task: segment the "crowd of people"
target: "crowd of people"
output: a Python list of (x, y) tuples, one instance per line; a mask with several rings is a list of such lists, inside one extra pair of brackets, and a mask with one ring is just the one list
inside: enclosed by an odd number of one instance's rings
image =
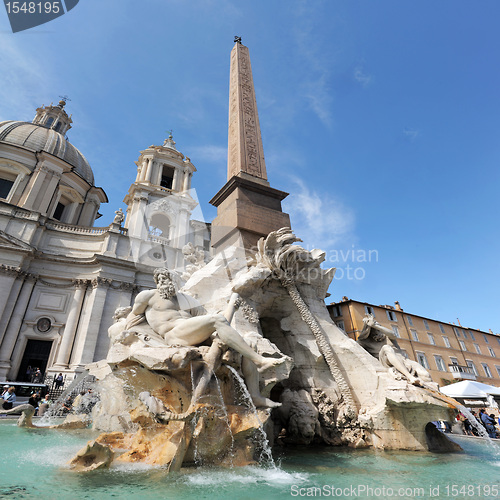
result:
[[(66, 415), (70, 413), (84, 413), (89, 414), (99, 399), (98, 394), (95, 394), (92, 389), (81, 390), (76, 396), (69, 394), (61, 405), (57, 413), (59, 415)], [(35, 409), (34, 416), (43, 416), (47, 411), (56, 401), (50, 399), (48, 394), (42, 395), (41, 391), (33, 391), (28, 400), (28, 404), (32, 405)], [(16, 400), (15, 386), (4, 385), (3, 389), (0, 396), (0, 402), (3, 410), (8, 410), (12, 409)]]
[(31, 366), (28, 366), (26, 371), (25, 380), (26, 382), (35, 383), (42, 383), (43, 381), (43, 375), (40, 369), (41, 368), (36, 367), (32, 368)]
[[(500, 426), (500, 418), (499, 416), (498, 421), (493, 413), (488, 414), (484, 408), (477, 413), (475, 411), (471, 411), (471, 413), (480, 424), (484, 427), (490, 438), (500, 438), (500, 430), (497, 426)], [(481, 435), (477, 429), (463, 413), (459, 412), (456, 418), (457, 422), (461, 422), (463, 426), (463, 430), (466, 435), (475, 436)]]

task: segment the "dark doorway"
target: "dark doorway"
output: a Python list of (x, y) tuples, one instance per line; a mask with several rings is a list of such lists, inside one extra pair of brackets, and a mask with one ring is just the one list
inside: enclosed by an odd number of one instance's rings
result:
[(44, 376), (53, 342), (49, 341), (35, 340), (29, 339), (27, 343), (17, 376), (16, 381), (28, 381), (29, 376), (27, 373), (29, 366), (34, 371), (38, 367)]

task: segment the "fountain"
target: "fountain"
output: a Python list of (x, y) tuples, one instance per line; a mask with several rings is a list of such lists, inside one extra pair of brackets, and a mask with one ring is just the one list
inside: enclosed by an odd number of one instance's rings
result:
[[(114, 323), (109, 330), (111, 346), (106, 359), (87, 366), (88, 374), (95, 378), (100, 398), (91, 413), (92, 429), (100, 434), (80, 451), (70, 464), (78, 470), (92, 470), (116, 463), (141, 463), (163, 467), (171, 472), (198, 464), (217, 466), (246, 466), (256, 463), (260, 455), (273, 462), (266, 443), (343, 445), (356, 448), (370, 447), (388, 450), (455, 450), (457, 445), (425, 428), (428, 421), (449, 419), (451, 405), (436, 392), (424, 370), (403, 359), (394, 346), (388, 345), (390, 332), (368, 317), (359, 344), (348, 338), (330, 319), (323, 300), (335, 269), (321, 270), (324, 253), (318, 250), (308, 251), (295, 244), (299, 240), (286, 227), (260, 240), (253, 262), (242, 262), (240, 251), (235, 248), (218, 255), (206, 266), (194, 272), (181, 290), (176, 290), (174, 274), (164, 268), (154, 271), (157, 289), (140, 292), (132, 307), (117, 309)], [(88, 415), (72, 417), (63, 426), (87, 424)]]
[[(19, 422), (30, 429), (9, 426), (1, 441), (11, 450), (12, 462), (4, 465), (1, 494), (22, 496), (24, 492), (37, 492), (47, 477), (51, 487), (56, 480), (63, 499), (81, 488), (101, 498), (144, 494), (146, 485), (153, 499), (166, 487), (177, 498), (220, 498), (221, 493), (243, 498), (249, 484), (255, 497), (276, 498), (305, 495), (317, 487), (324, 489), (354, 487), (361, 495), (368, 488), (390, 487), (395, 491), (426, 486), (428, 497), (449, 484), (469, 482), (492, 491), (496, 461), (486, 466), (466, 454), (438, 456), (424, 451), (453, 452), (460, 448), (428, 422), (448, 419), (456, 402), (437, 392), (423, 370), (401, 359), (389, 332), (368, 316), (358, 344), (346, 336), (331, 320), (323, 302), (334, 270), (322, 270), (323, 252), (303, 250), (290, 230), (282, 229), (261, 240), (253, 262), (246, 263), (237, 249), (227, 251), (193, 273), (180, 291), (172, 287), (173, 275), (167, 270), (157, 270), (157, 289), (139, 293), (132, 307), (117, 311), (109, 332), (112, 343), (106, 359), (87, 366), (87, 377), (93, 377), (99, 398), (90, 415), (70, 415), (63, 423), (43, 428), (34, 425), (28, 408)], [(23, 480), (16, 480), (15, 463), (22, 463), (27, 472)], [(105, 470), (98, 475), (89, 473), (97, 469)], [(87, 473), (70, 474), (70, 470)]]

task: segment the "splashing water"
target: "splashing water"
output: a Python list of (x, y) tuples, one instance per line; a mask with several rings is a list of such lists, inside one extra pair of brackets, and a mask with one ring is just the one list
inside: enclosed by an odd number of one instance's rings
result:
[[(67, 398), (72, 394), (81, 392), (81, 391), (86, 390), (94, 386), (95, 378), (86, 370), (76, 377), (66, 389), (61, 394), (40, 419), (39, 421), (39, 425), (44, 426), (52, 425), (54, 418), (60, 417), (62, 412), (62, 407)], [(90, 409), (96, 404), (99, 398), (97, 395), (94, 395), (88, 399)]]
[(273, 469), (277, 468), (272, 455), (272, 451), (266, 434), (263, 427), (262, 423), (258, 417), (258, 413), (253, 401), (244, 381), (235, 369), (228, 365), (229, 369), (237, 383), (239, 388), (243, 404), (251, 410), (259, 424), (256, 434), (257, 445), (260, 450), (259, 463), (263, 464)]
[(468, 409), (462, 405), (458, 404), (457, 407), (464, 416), (468, 419), (470, 424), (472, 425), (479, 435), (480, 437), (484, 439), (490, 449), (491, 454), (498, 460), (500, 460), (500, 449), (489, 436), (489, 435), (484, 427)]
[(227, 410), (223, 397), (218, 377), (214, 374), (218, 395), (220, 402), (220, 409), (222, 413), (221, 417), (224, 421), (228, 429), (229, 434), (231, 437), (231, 444), (229, 452), (230, 462), (230, 467), (233, 468), (234, 466), (233, 460), (234, 454), (234, 442), (235, 444), (234, 436), (232, 431)]

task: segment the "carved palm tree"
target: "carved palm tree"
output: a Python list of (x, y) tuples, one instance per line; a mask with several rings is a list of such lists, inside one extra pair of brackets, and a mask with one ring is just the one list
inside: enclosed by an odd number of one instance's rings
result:
[(279, 279), (287, 291), (298, 310), (303, 320), (309, 327), (315, 338), (316, 343), (328, 366), (330, 371), (340, 390), (346, 406), (344, 415), (352, 418), (356, 417), (355, 404), (350, 389), (339, 367), (332, 348), (326, 336), (297, 289), (296, 282), (301, 273), (307, 272), (311, 268), (318, 267), (317, 257), (312, 253), (293, 243), (300, 241), (289, 228), (282, 228), (277, 231), (271, 232), (266, 239), (262, 238), (258, 241), (258, 251), (256, 255), (257, 263), (265, 266), (271, 270), (275, 278)]

